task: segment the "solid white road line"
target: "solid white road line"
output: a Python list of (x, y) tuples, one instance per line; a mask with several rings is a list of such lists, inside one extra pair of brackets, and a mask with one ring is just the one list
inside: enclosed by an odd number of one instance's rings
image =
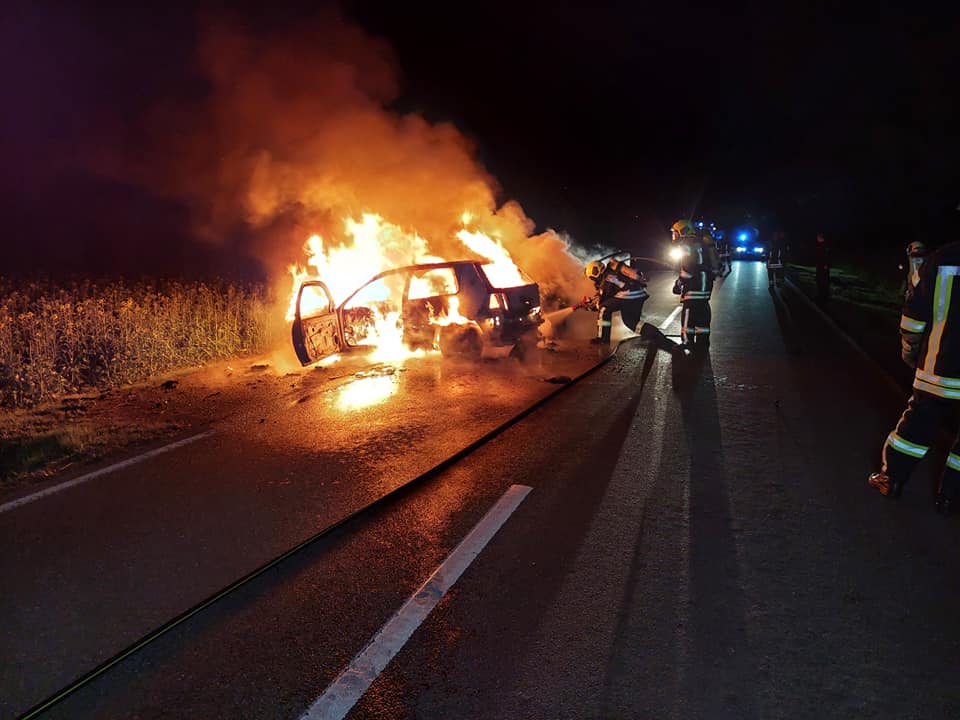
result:
[(8, 511), (42, 498), (86, 482), (95, 478), (132, 465), (207, 437), (217, 432), (212, 429), (205, 432), (161, 447), (81, 476), (60, 484), (52, 486), (33, 494), (11, 501), (0, 506), (0, 513)]
[(660, 329), (663, 330), (667, 328), (673, 321), (680, 312), (682, 308), (682, 305), (678, 305), (671, 313), (659, 326)]
[(532, 489), (528, 486), (512, 485), (429, 578), (404, 604), (301, 717), (301, 720), (339, 720), (344, 718), (442, 598), (515, 510)]

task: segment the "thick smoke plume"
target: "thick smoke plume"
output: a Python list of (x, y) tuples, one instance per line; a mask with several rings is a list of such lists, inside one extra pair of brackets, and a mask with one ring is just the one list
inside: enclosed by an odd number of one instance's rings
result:
[(401, 114), (387, 109), (401, 92), (396, 65), (389, 46), (333, 14), (325, 14), (305, 29), (250, 33), (239, 24), (219, 19), (206, 25), (197, 48), (196, 68), (208, 90), (198, 100), (169, 102), (153, 113), (149, 129), (157, 152), (144, 171), (168, 194), (189, 202), (199, 235), (255, 255), (279, 282), (289, 282), (286, 266), (305, 261), (303, 246), (308, 236), (318, 232), (329, 246), (347, 242), (343, 220), (371, 213), (426, 240), (431, 254), (453, 260), (471, 255), (455, 236), (465, 212), (471, 213), (473, 227), (501, 240), (520, 266), (539, 282), (545, 297), (571, 301), (590, 291), (568, 241), (553, 231), (534, 235), (535, 225), (516, 202), (498, 203), (498, 185), (475, 158), (473, 143), (449, 123), (431, 123), (418, 114)]

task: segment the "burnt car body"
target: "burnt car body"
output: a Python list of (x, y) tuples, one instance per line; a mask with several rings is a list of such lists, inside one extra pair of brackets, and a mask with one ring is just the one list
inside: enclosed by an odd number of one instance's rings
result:
[(542, 320), (538, 285), (521, 273), (524, 284), (514, 287), (494, 287), (484, 269), (488, 262), (466, 260), (412, 265), (391, 269), (374, 276), (336, 306), (327, 285), (321, 281), (304, 281), (298, 290), (292, 333), (293, 346), (302, 365), (307, 365), (331, 355), (366, 346), (376, 346), (385, 335), (399, 335), (407, 349), (438, 349), (445, 354), (459, 354), (479, 357), (485, 346), (501, 347), (514, 345), (534, 333)]

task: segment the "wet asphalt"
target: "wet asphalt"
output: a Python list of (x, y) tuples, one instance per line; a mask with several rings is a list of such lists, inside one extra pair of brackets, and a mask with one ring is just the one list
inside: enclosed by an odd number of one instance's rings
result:
[[(530, 485), (531, 493), (355, 707), (351, 718), (662, 718), (955, 717), (960, 715), (957, 522), (932, 513), (930, 480), (918, 475), (897, 504), (875, 495), (865, 482), (902, 402), (879, 375), (785, 290), (770, 292), (760, 263), (741, 263), (713, 296), (715, 338), (708, 356), (677, 361), (634, 340), (623, 342), (614, 359), (427, 483), (359, 518), (158, 640), (55, 708), (48, 717), (297, 718), (511, 484)], [(521, 370), (514, 375), (443, 365), (429, 372), (394, 372), (408, 386), (349, 421), (323, 382), (309, 400), (288, 396), (226, 424), (211, 438), (119, 478), (107, 477), (0, 516), (6, 588), (0, 607), (14, 630), (3, 634), (3, 715), (17, 712), (194, 598), (232, 579), (267, 556), (420, 472), (553, 388)], [(654, 278), (646, 314), (659, 322), (675, 305), (666, 275)]]

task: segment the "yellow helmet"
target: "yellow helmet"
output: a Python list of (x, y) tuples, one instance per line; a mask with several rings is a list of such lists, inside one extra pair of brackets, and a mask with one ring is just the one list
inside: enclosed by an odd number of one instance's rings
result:
[(692, 237), (696, 235), (696, 230), (690, 221), (681, 219), (677, 221), (672, 225), (671, 230), (675, 241), (677, 238)]
[(600, 261), (590, 261), (585, 268), (585, 273), (586, 277), (592, 280), (598, 279), (603, 273), (605, 269), (604, 263)]

